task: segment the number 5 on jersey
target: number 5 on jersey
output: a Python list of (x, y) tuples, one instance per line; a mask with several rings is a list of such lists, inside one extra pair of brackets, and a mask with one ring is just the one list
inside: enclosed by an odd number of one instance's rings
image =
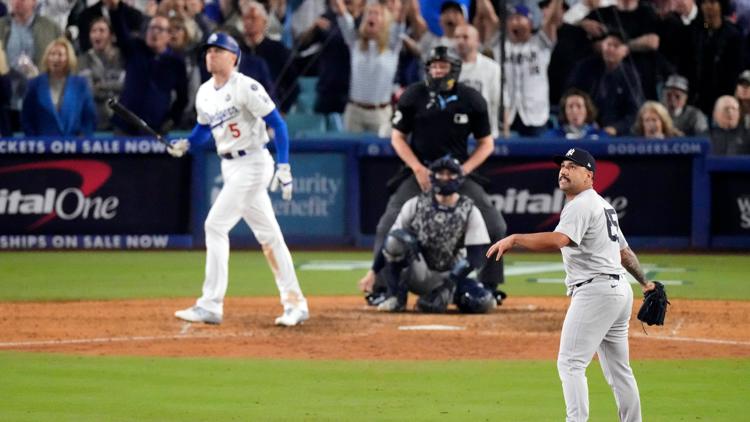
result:
[(238, 123), (230, 123), (228, 126), (233, 138), (238, 138), (240, 137), (241, 133), (238, 127)]

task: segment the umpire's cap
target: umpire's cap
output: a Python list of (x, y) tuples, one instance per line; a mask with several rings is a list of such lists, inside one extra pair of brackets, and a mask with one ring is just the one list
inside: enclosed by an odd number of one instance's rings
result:
[(202, 49), (204, 50), (208, 49), (211, 45), (228, 51), (238, 56), (238, 60), (241, 55), (240, 47), (236, 40), (231, 36), (224, 32), (213, 32), (208, 38)]
[(559, 165), (564, 161), (567, 160), (571, 161), (593, 172), (594, 172), (596, 168), (596, 164), (593, 156), (587, 151), (583, 149), (579, 148), (571, 148), (563, 155), (557, 155), (553, 157), (554, 162)]

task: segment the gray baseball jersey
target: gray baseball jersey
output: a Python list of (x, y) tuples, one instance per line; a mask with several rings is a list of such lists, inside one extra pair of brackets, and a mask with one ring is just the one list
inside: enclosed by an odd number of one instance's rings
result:
[(566, 284), (569, 289), (576, 284), (590, 279), (601, 274), (623, 274), (624, 270), (621, 264), (620, 250), (628, 246), (626, 239), (620, 230), (616, 212), (613, 207), (592, 188), (578, 194), (575, 198), (566, 204), (562, 211), (559, 223), (554, 231), (567, 235), (573, 243), (561, 249), (566, 272)]

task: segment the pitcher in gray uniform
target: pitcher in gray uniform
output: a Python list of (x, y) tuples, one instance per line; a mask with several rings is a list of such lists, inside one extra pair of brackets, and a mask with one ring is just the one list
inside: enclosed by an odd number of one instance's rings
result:
[(559, 188), (565, 193), (567, 201), (562, 211), (559, 223), (553, 232), (511, 235), (492, 245), (486, 255), (498, 259), (515, 246), (531, 250), (561, 250), (566, 272), (567, 293), (571, 300), (563, 325), (557, 364), (566, 404), (567, 422), (587, 421), (589, 413), (588, 390), (585, 372), (595, 352), (598, 354), (603, 373), (615, 396), (620, 421), (641, 421), (641, 409), (638, 388), (629, 361), (628, 329), (634, 294), (626, 279), (623, 267), (639, 282), (644, 292), (654, 290), (654, 284), (647, 279), (634, 252), (630, 248), (621, 231), (615, 209), (592, 188), (597, 163), (590, 153), (580, 148), (570, 148), (564, 156), (555, 156), (554, 161), (561, 166), (558, 177)]

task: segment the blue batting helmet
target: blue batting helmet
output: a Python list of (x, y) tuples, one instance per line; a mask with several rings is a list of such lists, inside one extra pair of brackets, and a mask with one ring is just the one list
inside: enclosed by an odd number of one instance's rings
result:
[(215, 32), (210, 35), (206, 41), (203, 47), (204, 50), (208, 49), (211, 45), (228, 51), (235, 54), (237, 57), (237, 62), (239, 62), (241, 55), (241, 51), (239, 45), (235, 39), (227, 33), (223, 32)]

